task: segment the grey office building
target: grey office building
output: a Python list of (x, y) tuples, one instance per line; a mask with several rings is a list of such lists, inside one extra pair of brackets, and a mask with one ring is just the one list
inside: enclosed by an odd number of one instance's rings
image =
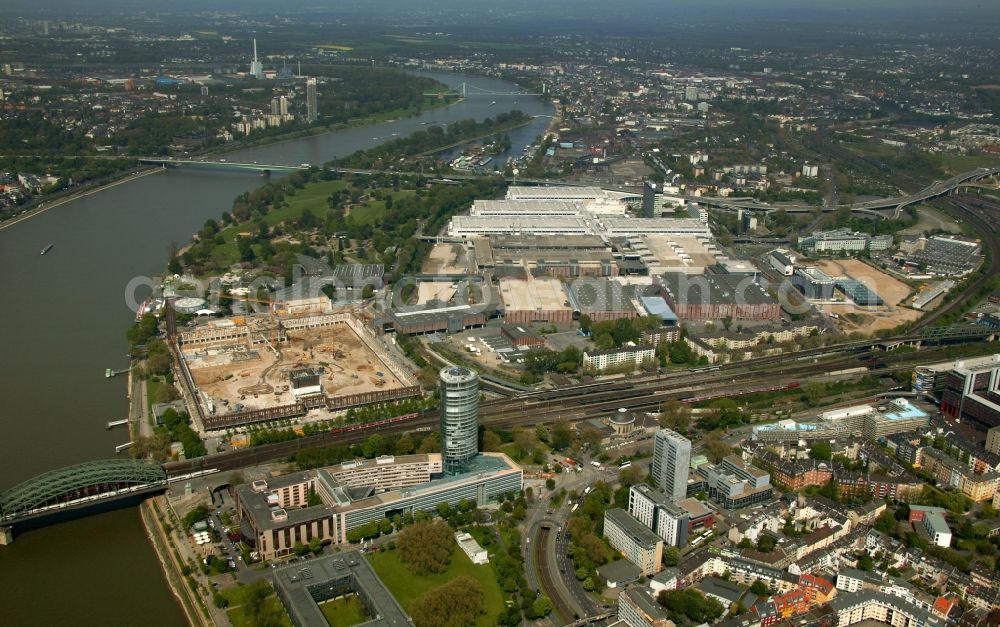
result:
[(683, 436), (669, 429), (662, 429), (655, 434), (654, 441), (654, 451), (652, 465), (652, 475), (655, 485), (663, 492), (678, 502), (687, 497), (687, 482), (689, 470), (691, 449), (691, 442)]
[(643, 217), (648, 218), (658, 217), (656, 210), (656, 196), (658, 192), (658, 188), (655, 181), (644, 181), (642, 203), (642, 213)]
[(480, 394), (477, 374), (462, 367), (445, 367), (440, 372), (441, 426), (441, 449), (445, 472), (450, 473), (462, 472), (470, 460), (478, 454), (478, 421)]

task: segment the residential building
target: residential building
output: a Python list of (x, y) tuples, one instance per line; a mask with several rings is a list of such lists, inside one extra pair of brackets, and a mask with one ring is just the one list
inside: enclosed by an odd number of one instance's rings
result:
[(670, 627), (674, 625), (666, 611), (652, 597), (647, 589), (639, 585), (631, 585), (621, 592), (618, 601), (618, 618), (630, 627)]
[(945, 621), (932, 613), (922, 609), (900, 597), (878, 592), (865, 590), (854, 594), (839, 595), (828, 604), (835, 614), (837, 627), (845, 627), (867, 621), (876, 621), (899, 627), (935, 627), (945, 625)]
[(611, 368), (630, 366), (636, 369), (645, 362), (655, 359), (655, 346), (649, 345), (636, 345), (619, 348), (585, 351), (583, 357), (583, 368), (601, 371)]
[(836, 584), (836, 589), (846, 592), (855, 593), (864, 590), (878, 590), (882, 583), (882, 578), (870, 571), (863, 571), (855, 569), (843, 569), (837, 573)]
[(306, 96), (307, 112), (306, 119), (307, 123), (312, 123), (318, 120), (317, 95), (317, 82), (315, 78), (308, 78), (306, 84)]
[(921, 523), (929, 536), (930, 541), (939, 546), (945, 547), (949, 547), (951, 543), (952, 535), (951, 531), (944, 517), (946, 512), (943, 508), (918, 505), (911, 505), (909, 520), (912, 523)]
[(989, 429), (987, 436), (985, 447), (987, 451), (996, 454), (1000, 454), (1000, 425)]
[(605, 511), (604, 526), (604, 535), (612, 546), (642, 571), (643, 576), (650, 576), (658, 572), (662, 567), (663, 540), (630, 515), (627, 511), (619, 508), (612, 508)]
[(629, 513), (645, 526), (653, 531), (662, 538), (667, 546), (679, 547), (686, 544), (688, 535), (689, 517), (687, 511), (665, 494), (645, 484), (638, 484), (631, 487), (629, 499)]
[(689, 472), (691, 449), (691, 443), (688, 439), (676, 432), (668, 429), (661, 429), (654, 435), (654, 446), (651, 470), (654, 485), (677, 502), (687, 498), (687, 480)]

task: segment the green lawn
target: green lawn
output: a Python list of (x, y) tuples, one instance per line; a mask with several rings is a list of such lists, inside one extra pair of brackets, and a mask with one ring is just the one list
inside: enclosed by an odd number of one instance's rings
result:
[(155, 381), (152, 377), (146, 380), (146, 397), (147, 411), (152, 419), (152, 406), (158, 389), (164, 384), (156, 379)]
[(495, 578), (493, 569), (490, 564), (474, 565), (461, 549), (456, 547), (449, 567), (444, 573), (421, 576), (415, 576), (398, 560), (398, 554), (395, 550), (375, 553), (367, 557), (380, 578), (403, 608), (408, 611), (414, 601), (428, 591), (463, 575), (470, 575), (480, 583), (483, 593), (483, 601), (486, 612), (476, 623), (477, 627), (490, 627), (497, 624), (497, 619), (505, 605), (504, 595)]
[[(384, 201), (379, 200), (370, 202), (354, 207), (350, 210), (350, 214), (357, 223), (362, 224), (370, 224), (374, 222), (385, 214), (386, 210)], [(394, 202), (403, 197), (415, 194), (414, 190), (404, 190), (391, 193)]]
[(357, 595), (352, 594), (334, 600), (322, 603), (318, 605), (331, 627), (350, 627), (361, 623), (371, 618)]
[[(233, 627), (256, 627), (255, 623), (246, 617), (241, 607), (238, 607), (227, 610), (227, 614)], [(267, 605), (276, 605), (282, 619), (281, 624), (286, 627), (293, 627), (292, 623), (280, 602), (276, 596), (272, 596), (267, 599)]]

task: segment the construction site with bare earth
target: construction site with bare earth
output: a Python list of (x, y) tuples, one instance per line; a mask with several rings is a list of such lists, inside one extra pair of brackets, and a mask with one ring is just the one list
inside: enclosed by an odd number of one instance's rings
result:
[(316, 315), (295, 316), (263, 314), (216, 319), (195, 328), (178, 331), (176, 346), (189, 402), (195, 405), (203, 430), (227, 429), (270, 420), (305, 416), (314, 412), (317, 419), (329, 419), (330, 413), (373, 403), (391, 401), (419, 395), (420, 389), (415, 377), (352, 308)]

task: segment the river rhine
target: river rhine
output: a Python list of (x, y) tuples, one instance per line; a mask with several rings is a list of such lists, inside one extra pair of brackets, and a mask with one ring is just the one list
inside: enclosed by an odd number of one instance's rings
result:
[[(0, 232), (0, 458), (0, 491), (45, 471), (88, 460), (114, 457), (114, 447), (128, 437), (122, 428), (106, 432), (104, 422), (126, 416), (126, 378), (104, 379), (104, 369), (126, 366), (124, 333), (134, 314), (125, 304), (125, 286), (134, 276), (158, 274), (163, 271), (170, 242), (182, 244), (207, 220), (229, 210), (233, 197), (262, 183), (257, 175), (219, 170), (176, 169), (160, 172), (74, 200)], [(0, 547), (0, 606), (6, 626), (113, 625), (178, 626), (186, 622), (165, 583), (135, 507), (24, 533), (10, 547)], [(515, 156), (545, 130), (554, 109), (535, 96), (474, 96), (456, 105), (393, 122), (335, 132), (229, 153), (227, 160), (279, 164), (320, 163), (435, 124), (470, 118), (483, 119), (514, 108), (539, 117), (525, 127), (509, 132)], [(516, 86), (496, 80), (440, 73), (425, 73), (458, 89), (462, 81), (488, 91), (517, 91)], [(51, 242), (53, 249), (43, 257), (38, 252)]]

